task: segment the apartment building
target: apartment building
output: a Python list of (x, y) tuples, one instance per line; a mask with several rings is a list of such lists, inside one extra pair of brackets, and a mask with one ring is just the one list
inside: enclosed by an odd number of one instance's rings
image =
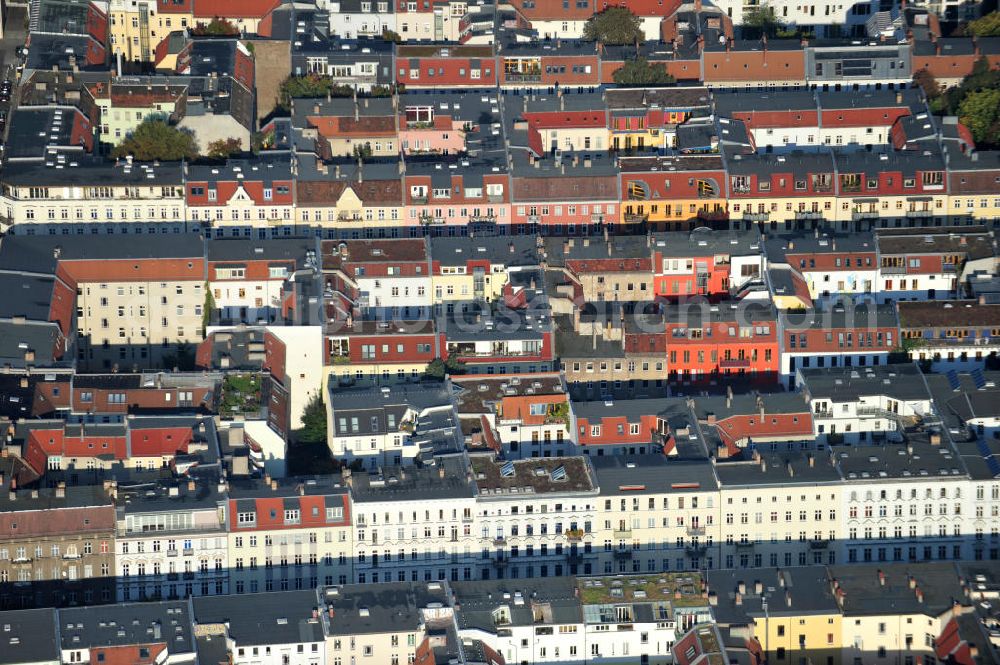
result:
[(739, 632), (755, 640), (763, 655), (770, 661), (807, 657), (837, 664), (844, 662), (842, 651), (843, 617), (828, 578), (827, 569), (821, 565), (787, 569), (781, 568), (752, 571), (710, 571), (705, 575), (714, 619), (721, 630), (734, 633)]
[(796, 444), (758, 444), (751, 459), (718, 463), (715, 468), (719, 478), (723, 541), (721, 568), (773, 568), (837, 563), (837, 542), (842, 515), (838, 514), (843, 489), (840, 474), (830, 460), (816, 452), (802, 452)]
[(474, 488), (466, 467), (467, 462), (462, 457), (440, 457), (432, 467), (388, 467), (379, 475), (349, 475), (347, 480), (353, 501), (354, 527), (355, 578), (358, 583), (394, 581), (434, 581), (472, 579), (482, 564), (480, 535), (474, 531), (477, 513)]
[(781, 374), (792, 386), (797, 368), (824, 367), (867, 367), (886, 364), (901, 339), (897, 312), (892, 306), (851, 306), (818, 312), (786, 312), (782, 314)]
[(93, 239), (85, 243), (68, 243), (64, 246), (46, 241), (59, 265), (57, 275), (76, 289), (77, 360), (82, 366), (103, 369), (130, 367), (162, 366), (168, 358), (180, 363), (179, 347), (200, 342), (203, 311), (205, 303), (203, 252), (202, 240), (195, 236), (182, 234), (165, 243), (154, 236), (141, 236)]
[(331, 477), (272, 479), (266, 477), (262, 480), (233, 481), (225, 500), (228, 511), (225, 524), (229, 566), (229, 583), (233, 593), (266, 593), (276, 591), (314, 589), (320, 584), (344, 584), (350, 582), (355, 561), (352, 533), (353, 516), (346, 488)]
[(328, 445), (334, 458), (349, 463), (357, 461), (369, 469), (427, 462), (435, 455), (451, 452), (457, 453), (462, 450), (458, 417), (450, 396), (450, 384), (432, 382), (400, 383), (378, 386), (364, 386), (338, 389), (331, 376), (325, 398), (327, 407)]
[(479, 423), (483, 428), (484, 443), (497, 450), (502, 450), (507, 459), (566, 456), (574, 450), (572, 418), (570, 400), (560, 376), (555, 373), (539, 373), (497, 378), (489, 375), (459, 376), (452, 378), (452, 385), (461, 391), (456, 399), (456, 407), (463, 423)]
[(324, 372), (324, 382), (330, 382), (334, 376), (339, 384), (356, 384), (368, 381), (382, 384), (419, 380), (428, 364), (436, 358), (445, 357), (443, 338), (445, 334), (437, 332), (437, 326), (434, 320), (428, 320), (383, 322), (355, 319), (340, 325), (331, 325), (325, 337), (326, 350)]
[(906, 428), (925, 419), (934, 419), (933, 401), (918, 369), (909, 363), (879, 366), (799, 369), (797, 378), (812, 410), (816, 437), (831, 443), (848, 442), (852, 443), (889, 440), (900, 441)]
[(291, 229), (293, 225), (294, 195), (294, 182), (289, 161), (279, 158), (268, 160), (230, 161), (222, 168), (215, 166), (193, 166), (188, 169), (185, 189), (188, 212), (191, 220), (213, 226), (217, 237), (225, 234), (233, 236), (250, 234), (252, 229), (266, 229), (274, 227)]
[(118, 489), (116, 496), (122, 500), (116, 507), (116, 572), (118, 601), (161, 599), (177, 599), (203, 595), (217, 595), (230, 593), (228, 548), (225, 530), (225, 499), (219, 487), (210, 479), (192, 480), (166, 485)]
[[(196, 598), (191, 601), (192, 617), (198, 628), (199, 655), (203, 657), (215, 654), (218, 648), (234, 664), (265, 663), (269, 665), (283, 663), (299, 665), (322, 665), (327, 662), (325, 656), (325, 631), (319, 615), (320, 604), (315, 587), (305, 590), (282, 593), (280, 604), (271, 602), (273, 594), (251, 594)], [(217, 641), (220, 646), (212, 648), (211, 641)]]
[(433, 271), (426, 241), (420, 239), (364, 241), (352, 243), (325, 241), (322, 246), (322, 267), (327, 285), (331, 291), (347, 295), (350, 307), (356, 307), (359, 314), (363, 312), (396, 318), (410, 319), (427, 317), (433, 304), (432, 277)]
[(931, 369), (936, 371), (963, 370), (982, 368), (985, 362), (996, 355), (999, 307), (976, 300), (948, 300), (944, 301), (902, 302), (897, 304), (899, 314), (902, 345), (907, 348), (911, 359), (930, 364)]
[(83, 155), (59, 158), (60, 174), (73, 174), (73, 179), (54, 178), (52, 169), (44, 164), (24, 164), (6, 174), (1, 196), (7, 222), (25, 225), (17, 231), (24, 234), (69, 233), (80, 234), (112, 229), (122, 233), (178, 233), (186, 229), (187, 212), (184, 196), (183, 174), (179, 165), (172, 163), (146, 164), (127, 159), (117, 163), (98, 161)]
[(75, 605), (108, 603), (114, 601), (116, 555), (114, 505), (106, 489), (100, 486), (67, 487), (64, 482), (52, 488), (22, 489), (34, 475), (18, 469), (12, 458), (4, 456), (1, 477), (3, 510), (0, 514), (3, 534), (0, 538), (0, 606), (5, 609), (49, 606), (60, 607)]
[[(480, 538), (479, 547), (483, 553), (482, 567), (474, 579), (556, 577), (594, 572), (598, 554), (596, 544), (598, 505), (598, 491), (592, 469), (585, 457), (567, 458), (529, 459), (505, 462), (473, 459), (471, 465), (477, 495), (476, 520)], [(521, 498), (525, 493), (532, 495), (529, 505)]]
[(673, 461), (657, 455), (591, 457), (600, 491), (595, 542), (601, 544), (598, 559), (602, 574), (669, 571), (718, 567), (721, 527), (717, 518), (718, 504), (718, 482), (708, 462), (700, 460)]
[[(454, 613), (446, 584), (435, 582), (424, 583), (406, 582), (384, 582), (377, 586), (378, 592), (372, 595), (368, 593), (370, 585), (345, 585), (324, 589), (322, 598), (327, 610), (324, 619), (328, 626), (326, 633), (327, 662), (332, 663), (371, 658), (388, 663), (425, 662), (427, 653), (433, 654), (439, 649), (443, 651), (447, 642), (452, 642), (447, 635), (454, 625)], [(433, 635), (433, 646), (427, 642)]]

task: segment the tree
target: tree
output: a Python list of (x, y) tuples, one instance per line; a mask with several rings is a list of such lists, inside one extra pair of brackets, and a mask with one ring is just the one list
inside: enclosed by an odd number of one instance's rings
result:
[(269, 150), (273, 148), (275, 143), (275, 133), (273, 129), (265, 132), (256, 132), (252, 135), (251, 142), (251, 148), (254, 153), (258, 153), (265, 150)]
[(913, 77), (914, 83), (921, 88), (925, 95), (930, 100), (935, 99), (941, 95), (941, 87), (932, 73), (924, 67), (915, 73)]
[(236, 138), (227, 138), (210, 142), (207, 147), (206, 156), (212, 159), (223, 159), (242, 152), (242, 145), (240, 140)]
[(327, 439), (327, 416), (325, 407), (318, 392), (312, 394), (304, 410), (302, 418), (303, 426), (297, 433), (297, 440), (302, 443), (325, 443)]
[(113, 157), (120, 158), (130, 155), (139, 161), (176, 161), (195, 158), (198, 153), (195, 139), (191, 133), (171, 126), (161, 119), (150, 119), (143, 122), (124, 140), (113, 151)]
[(994, 36), (1000, 36), (1000, 11), (995, 11), (969, 23), (965, 27), (964, 31), (965, 35), (981, 37)]
[(291, 76), (281, 83), (279, 94), (279, 105), (287, 110), (291, 108), (291, 99), (296, 98), (322, 98), (329, 95), (335, 97), (350, 97), (354, 95), (354, 89), (348, 85), (336, 85), (329, 77), (316, 74), (309, 74), (304, 76)]
[(192, 33), (199, 36), (231, 36), (239, 34), (239, 29), (235, 25), (224, 19), (216, 17), (211, 20), (208, 24), (200, 23), (192, 30)]
[(741, 26), (742, 36), (747, 39), (759, 39), (765, 36), (772, 38), (776, 37), (780, 31), (784, 30), (784, 26), (777, 16), (773, 7), (766, 4), (761, 4), (744, 10)]
[(424, 377), (437, 380), (444, 380), (446, 375), (458, 375), (467, 373), (467, 365), (461, 362), (456, 355), (452, 353), (444, 360), (436, 358), (430, 362), (424, 372)]
[(207, 328), (211, 323), (216, 307), (216, 303), (214, 299), (214, 295), (212, 291), (209, 287), (209, 283), (205, 282), (204, 286), (205, 292), (205, 298), (203, 306), (202, 323), (202, 334), (204, 337), (207, 333)]
[(162, 364), (164, 368), (171, 371), (175, 369), (181, 371), (193, 371), (196, 367), (196, 356), (193, 348), (189, 343), (183, 342), (176, 346), (176, 353), (163, 356)]
[(365, 160), (371, 158), (372, 154), (372, 146), (368, 143), (354, 145), (353, 154), (355, 159)]
[(974, 141), (978, 144), (994, 145), (1000, 142), (1000, 125), (998, 115), (1000, 111), (1000, 89), (987, 89), (970, 92), (959, 104), (958, 112), (959, 120), (971, 131)]
[(639, 18), (626, 7), (613, 6), (606, 9), (590, 18), (584, 28), (583, 39), (589, 41), (596, 41), (606, 45), (614, 45), (633, 44), (645, 41)]
[(381, 36), (384, 41), (392, 42), (398, 44), (402, 43), (402, 39), (400, 35), (394, 31), (387, 28), (384, 28)]
[(638, 59), (626, 61), (621, 68), (614, 72), (613, 79), (616, 85), (623, 86), (643, 86), (672, 84), (676, 80), (667, 71), (664, 63), (651, 63), (642, 57)]

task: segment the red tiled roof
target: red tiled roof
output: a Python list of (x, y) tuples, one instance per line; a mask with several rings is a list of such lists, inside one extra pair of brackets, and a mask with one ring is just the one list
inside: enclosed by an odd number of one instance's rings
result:
[(270, 12), (280, 4), (280, 0), (199, 0), (194, 6), (193, 15), (198, 18), (262, 18)]

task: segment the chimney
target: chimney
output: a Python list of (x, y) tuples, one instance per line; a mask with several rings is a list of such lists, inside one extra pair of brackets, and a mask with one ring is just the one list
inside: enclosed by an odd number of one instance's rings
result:
[(792, 597), (790, 591), (786, 591), (785, 596), (786, 606), (791, 608), (792, 604)]
[(746, 585), (744, 581), (743, 580), (739, 580), (737, 584), (737, 592), (740, 594), (745, 594), (746, 592)]
[(902, 91), (897, 91), (895, 95), (895, 101), (897, 105), (898, 105), (902, 104), (903, 100), (903, 95)]
[(697, 14), (698, 13), (702, 11), (702, 0), (694, 0), (694, 10)]
[(195, 480), (192, 478), (188, 480), (187, 486), (187, 490), (190, 492), (194, 492), (196, 489), (196, 484)]
[(908, 587), (912, 590), (916, 588), (916, 580), (912, 575), (908, 575)]
[(811, 468), (815, 468), (815, 459), (813, 455), (808, 453), (807, 458), (808, 462), (808, 466)]
[(10, 481), (9, 490), (9, 501), (16, 501), (16, 496), (17, 482), (16, 477), (12, 477)]
[(734, 604), (737, 606), (741, 606), (742, 604), (742, 594), (738, 592), (736, 592), (734, 600)]
[(313, 107), (313, 112), (318, 115), (321, 112), (319, 103), (315, 103)]
[(60, 481), (57, 485), (55, 491), (55, 498), (65, 498), (66, 487), (66, 483), (64, 481)]
[(708, 593), (708, 599), (710, 606), (718, 606), (718, 595), (713, 591)]
[(918, 603), (923, 603), (924, 601), (924, 592), (918, 587), (915, 588), (915, 593), (916, 599)]
[(754, 593), (758, 596), (762, 594), (763, 590), (763, 586), (762, 581), (758, 579), (754, 583)]
[(883, 570), (879, 569), (877, 572), (879, 584), (880, 586), (884, 587), (886, 583), (886, 576)]
[(445, 477), (445, 469), (443, 466), (439, 466), (438, 469), (438, 475), (439, 479), (444, 479)]
[(270, 483), (270, 487), (272, 491), (277, 491), (278, 487), (278, 485), (277, 480), (273, 479), (272, 479)]

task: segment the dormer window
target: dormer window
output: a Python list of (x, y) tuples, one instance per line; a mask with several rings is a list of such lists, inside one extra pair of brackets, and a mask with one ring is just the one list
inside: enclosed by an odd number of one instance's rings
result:
[(272, 198), (273, 193), (271, 188), (264, 188), (263, 193), (264, 200), (270, 201)]

